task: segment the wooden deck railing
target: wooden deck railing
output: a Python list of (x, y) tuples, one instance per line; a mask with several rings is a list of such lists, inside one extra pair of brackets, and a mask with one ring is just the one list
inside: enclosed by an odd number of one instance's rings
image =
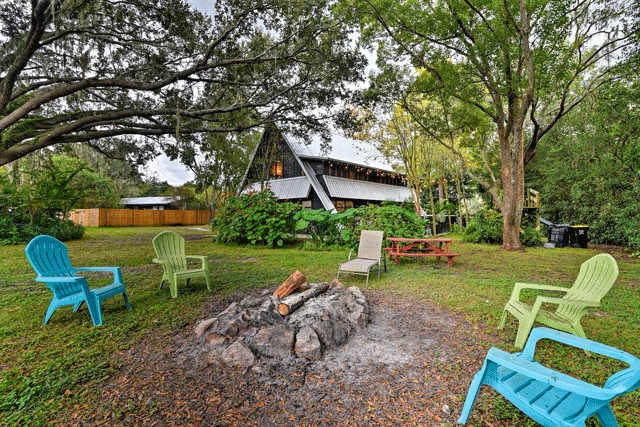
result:
[(74, 223), (79, 224), (85, 227), (115, 227), (138, 226), (160, 226), (183, 225), (204, 225), (209, 223), (209, 211), (203, 210), (151, 210), (117, 209), (97, 208), (95, 209), (83, 209), (72, 211), (70, 218)]

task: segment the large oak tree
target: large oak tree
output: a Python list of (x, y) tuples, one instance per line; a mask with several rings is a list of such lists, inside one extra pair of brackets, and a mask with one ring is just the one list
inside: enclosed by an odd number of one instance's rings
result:
[(331, 13), (332, 0), (216, 0), (213, 17), (204, 16), (181, 0), (1, 0), (0, 5), (0, 166), (51, 145), (86, 142), (108, 154), (114, 149), (133, 155), (155, 155), (157, 147), (170, 143), (171, 138), (203, 132), (223, 133), (240, 131), (273, 122), (308, 130), (322, 130), (324, 118), (336, 113), (335, 106), (350, 103), (350, 84), (360, 80), (365, 61), (350, 37), (351, 29)]
[[(343, 0), (350, 10), (360, 18), (365, 36), (378, 50), (381, 72), (374, 84), (383, 84), (381, 93), (387, 95), (413, 89), (426, 94), (441, 91), (473, 106), (491, 119), (495, 125), (495, 138), (500, 148), (500, 175), (495, 182), (485, 182), (504, 218), (504, 249), (522, 249), (519, 232), (524, 200), (524, 166), (534, 155), (540, 139), (589, 94), (609, 79), (622, 54), (636, 43), (637, 24), (630, 16), (636, 4), (631, 0), (366, 0)], [(411, 78), (401, 79), (418, 67), (431, 73), (431, 79), (414, 84)], [(413, 111), (415, 117), (425, 116), (419, 111)], [(406, 102), (403, 107), (413, 109)]]

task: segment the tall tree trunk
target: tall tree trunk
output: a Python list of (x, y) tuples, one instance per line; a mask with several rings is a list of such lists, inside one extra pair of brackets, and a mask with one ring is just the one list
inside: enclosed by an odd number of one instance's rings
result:
[[(462, 189), (461, 182), (459, 174), (456, 174), (455, 185), (456, 183), (456, 190), (458, 194), (458, 216), (457, 220), (459, 226), (462, 231), (463, 227), (463, 213), (465, 214), (465, 218), (469, 215), (466, 208), (466, 204), (464, 200), (464, 196), (462, 193)], [(463, 209), (463, 204), (464, 206), (464, 212)]]
[(435, 208), (434, 195), (433, 193), (432, 182), (428, 177), (427, 179), (427, 185), (428, 185), (430, 201), (432, 218), (432, 232), (433, 236), (437, 236), (437, 224)]
[(503, 182), (503, 197), (502, 204), (503, 224), (504, 228), (503, 235), (503, 249), (510, 250), (523, 250), (524, 248), (520, 240), (520, 224), (522, 216), (524, 199), (524, 155), (523, 151), (524, 137), (521, 127), (517, 123), (513, 133), (513, 139), (509, 138), (508, 135), (501, 136), (503, 149), (502, 150), (502, 163), (501, 174)]
[(420, 187), (419, 183), (414, 180), (410, 180), (409, 183), (409, 188), (411, 192), (414, 203), (414, 207), (418, 218), (421, 218), (421, 214), (420, 191)]

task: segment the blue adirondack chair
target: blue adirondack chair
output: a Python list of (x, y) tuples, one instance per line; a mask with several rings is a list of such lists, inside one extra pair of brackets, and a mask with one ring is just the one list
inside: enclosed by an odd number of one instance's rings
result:
[[(86, 301), (94, 326), (102, 326), (101, 301), (107, 298), (122, 293), (127, 309), (131, 309), (121, 274), (120, 267), (97, 267), (73, 268), (70, 262), (66, 245), (51, 236), (45, 235), (40, 235), (31, 240), (24, 250), (30, 263), (38, 275), (35, 280), (46, 284), (54, 294), (46, 314), (44, 324), (48, 322), (54, 311), (60, 306), (73, 305), (74, 313)], [(106, 271), (112, 273), (115, 281), (109, 285), (94, 289), (89, 288), (86, 278), (75, 274), (79, 271)]]
[[(486, 384), (492, 387), (529, 416), (539, 423), (547, 427), (572, 426), (585, 426), (585, 421), (594, 414), (603, 427), (619, 426), (608, 402), (615, 398), (640, 387), (640, 359), (623, 351), (574, 335), (544, 327), (533, 329), (522, 353), (511, 354), (495, 348), (490, 349), (480, 371), (474, 376), (458, 423), (465, 425), (481, 385)], [(549, 339), (619, 360), (624, 362), (630, 366), (613, 374), (602, 387), (585, 382), (546, 367), (533, 360), (536, 344), (541, 339)]]

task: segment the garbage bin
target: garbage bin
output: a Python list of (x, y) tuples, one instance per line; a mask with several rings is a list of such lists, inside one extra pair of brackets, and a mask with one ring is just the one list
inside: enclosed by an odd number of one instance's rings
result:
[(578, 225), (569, 227), (569, 244), (574, 247), (587, 248), (588, 238), (588, 232), (589, 226), (585, 225)]
[(549, 242), (555, 244), (555, 247), (564, 247), (569, 245), (569, 234), (570, 224), (560, 224), (558, 225), (553, 225), (550, 229)]

